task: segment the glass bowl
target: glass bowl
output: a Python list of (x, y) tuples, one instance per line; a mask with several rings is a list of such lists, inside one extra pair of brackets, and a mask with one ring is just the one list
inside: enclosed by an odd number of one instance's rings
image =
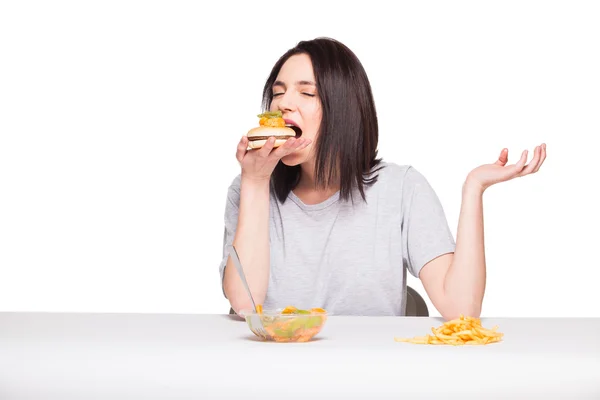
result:
[[(244, 311), (240, 312), (252, 332), (261, 339), (279, 342), (308, 342), (321, 331), (327, 319), (328, 315), (325, 310), (318, 308), (314, 308), (310, 310), (301, 310), (294, 307), (286, 307), (285, 309), (271, 310), (264, 310), (259, 314), (252, 311)], [(261, 325), (264, 333), (260, 331)]]

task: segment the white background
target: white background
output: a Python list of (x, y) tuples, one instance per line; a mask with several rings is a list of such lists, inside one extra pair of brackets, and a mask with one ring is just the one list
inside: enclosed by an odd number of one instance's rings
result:
[[(480, 164), (494, 162), (503, 146), (509, 148), (509, 163), (515, 162), (522, 150), (547, 142), (548, 158), (538, 174), (489, 188), (484, 197), (488, 282), (483, 312), (484, 316), (600, 316), (598, 281), (599, 213), (597, 138), (600, 131), (600, 16), (598, 2), (545, 1), (535, 2), (414, 2), (395, 5), (391, 2), (346, 3), (347, 9), (335, 2), (208, 2), (57, 2), (3, 2), (0, 8), (0, 311), (29, 311), (224, 313), (229, 306), (221, 291), (218, 269), (222, 251), (223, 217), (227, 187), (239, 171), (234, 155), (238, 139), (257, 123), (262, 86), (277, 58), (300, 40), (326, 35), (343, 41), (359, 56), (370, 77), (380, 118), (380, 155), (392, 162), (413, 165), (428, 178), (442, 200), (451, 228), (456, 232), (463, 180), (468, 172)], [(424, 295), (422, 285), (412, 277), (408, 283)]]

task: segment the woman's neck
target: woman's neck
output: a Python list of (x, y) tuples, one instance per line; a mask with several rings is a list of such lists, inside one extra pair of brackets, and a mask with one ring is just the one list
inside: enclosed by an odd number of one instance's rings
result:
[(340, 190), (339, 185), (328, 186), (327, 188), (317, 188), (315, 176), (315, 170), (314, 163), (306, 163), (301, 165), (301, 170), (300, 181), (293, 191), (296, 196), (306, 204), (318, 204), (328, 199)]

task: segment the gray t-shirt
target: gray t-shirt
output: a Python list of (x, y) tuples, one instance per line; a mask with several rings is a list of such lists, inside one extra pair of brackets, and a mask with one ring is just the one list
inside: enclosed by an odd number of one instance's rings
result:
[[(283, 205), (272, 192), (270, 203), (270, 279), (264, 309), (274, 309), (292, 305), (299, 308), (321, 307), (336, 315), (365, 315), (369, 316), (404, 315), (406, 298), (406, 271), (417, 277), (422, 267), (430, 260), (455, 250), (455, 242), (439, 199), (425, 177), (413, 167), (382, 162), (377, 183), (366, 189), (367, 204), (358, 196), (353, 204), (339, 199), (339, 192), (320, 204), (305, 205), (292, 191)], [(225, 211), (224, 247), (220, 270), (222, 281), (227, 258), (225, 246), (233, 241), (237, 224), (240, 195), (240, 176), (238, 175), (229, 188)]]

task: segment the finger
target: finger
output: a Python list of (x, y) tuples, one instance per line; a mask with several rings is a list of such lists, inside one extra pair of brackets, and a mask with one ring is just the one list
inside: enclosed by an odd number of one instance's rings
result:
[(271, 157), (274, 159), (279, 159), (286, 155), (290, 153), (291, 149), (295, 148), (301, 140), (301, 139), (290, 138), (282, 145), (272, 152)]
[(534, 150), (534, 155), (530, 163), (526, 165), (520, 173), (519, 176), (524, 176), (533, 172), (534, 170), (538, 165), (541, 158), (541, 148), (540, 146), (536, 146)]
[(274, 146), (275, 142), (276, 141), (274, 137), (269, 137), (269, 138), (263, 147), (258, 150), (258, 154), (260, 157), (267, 158), (271, 152)]
[(306, 138), (302, 138), (296, 139), (292, 138), (287, 140), (285, 144), (281, 146), (277, 150), (273, 152), (273, 158), (279, 159), (289, 154), (307, 147), (312, 141)]
[(502, 166), (506, 165), (506, 164), (508, 160), (508, 149), (504, 148), (501, 152), (499, 157), (495, 164)]
[(298, 140), (297, 140), (295, 144), (293, 145), (291, 150), (290, 153), (291, 153), (302, 150), (303, 149), (309, 146), (312, 142), (312, 140), (307, 138), (302, 138)]
[(521, 172), (525, 166), (525, 164), (527, 160), (528, 150), (525, 150), (522, 154), (522, 155), (519, 161), (514, 165), (514, 169), (517, 174)]
[(237, 147), (236, 156), (237, 160), (241, 163), (243, 158), (247, 152), (248, 144), (248, 139), (245, 135), (240, 141)]
[(304, 148), (308, 147), (312, 142), (312, 140), (310, 139), (303, 139), (303, 141), (299, 144), (297, 149), (296, 150), (296, 151), (301, 150)]
[(538, 171), (543, 163), (546, 157), (546, 145), (544, 142), (541, 146), (541, 152), (540, 150), (541, 155), (539, 163), (533, 171), (534, 173)]

